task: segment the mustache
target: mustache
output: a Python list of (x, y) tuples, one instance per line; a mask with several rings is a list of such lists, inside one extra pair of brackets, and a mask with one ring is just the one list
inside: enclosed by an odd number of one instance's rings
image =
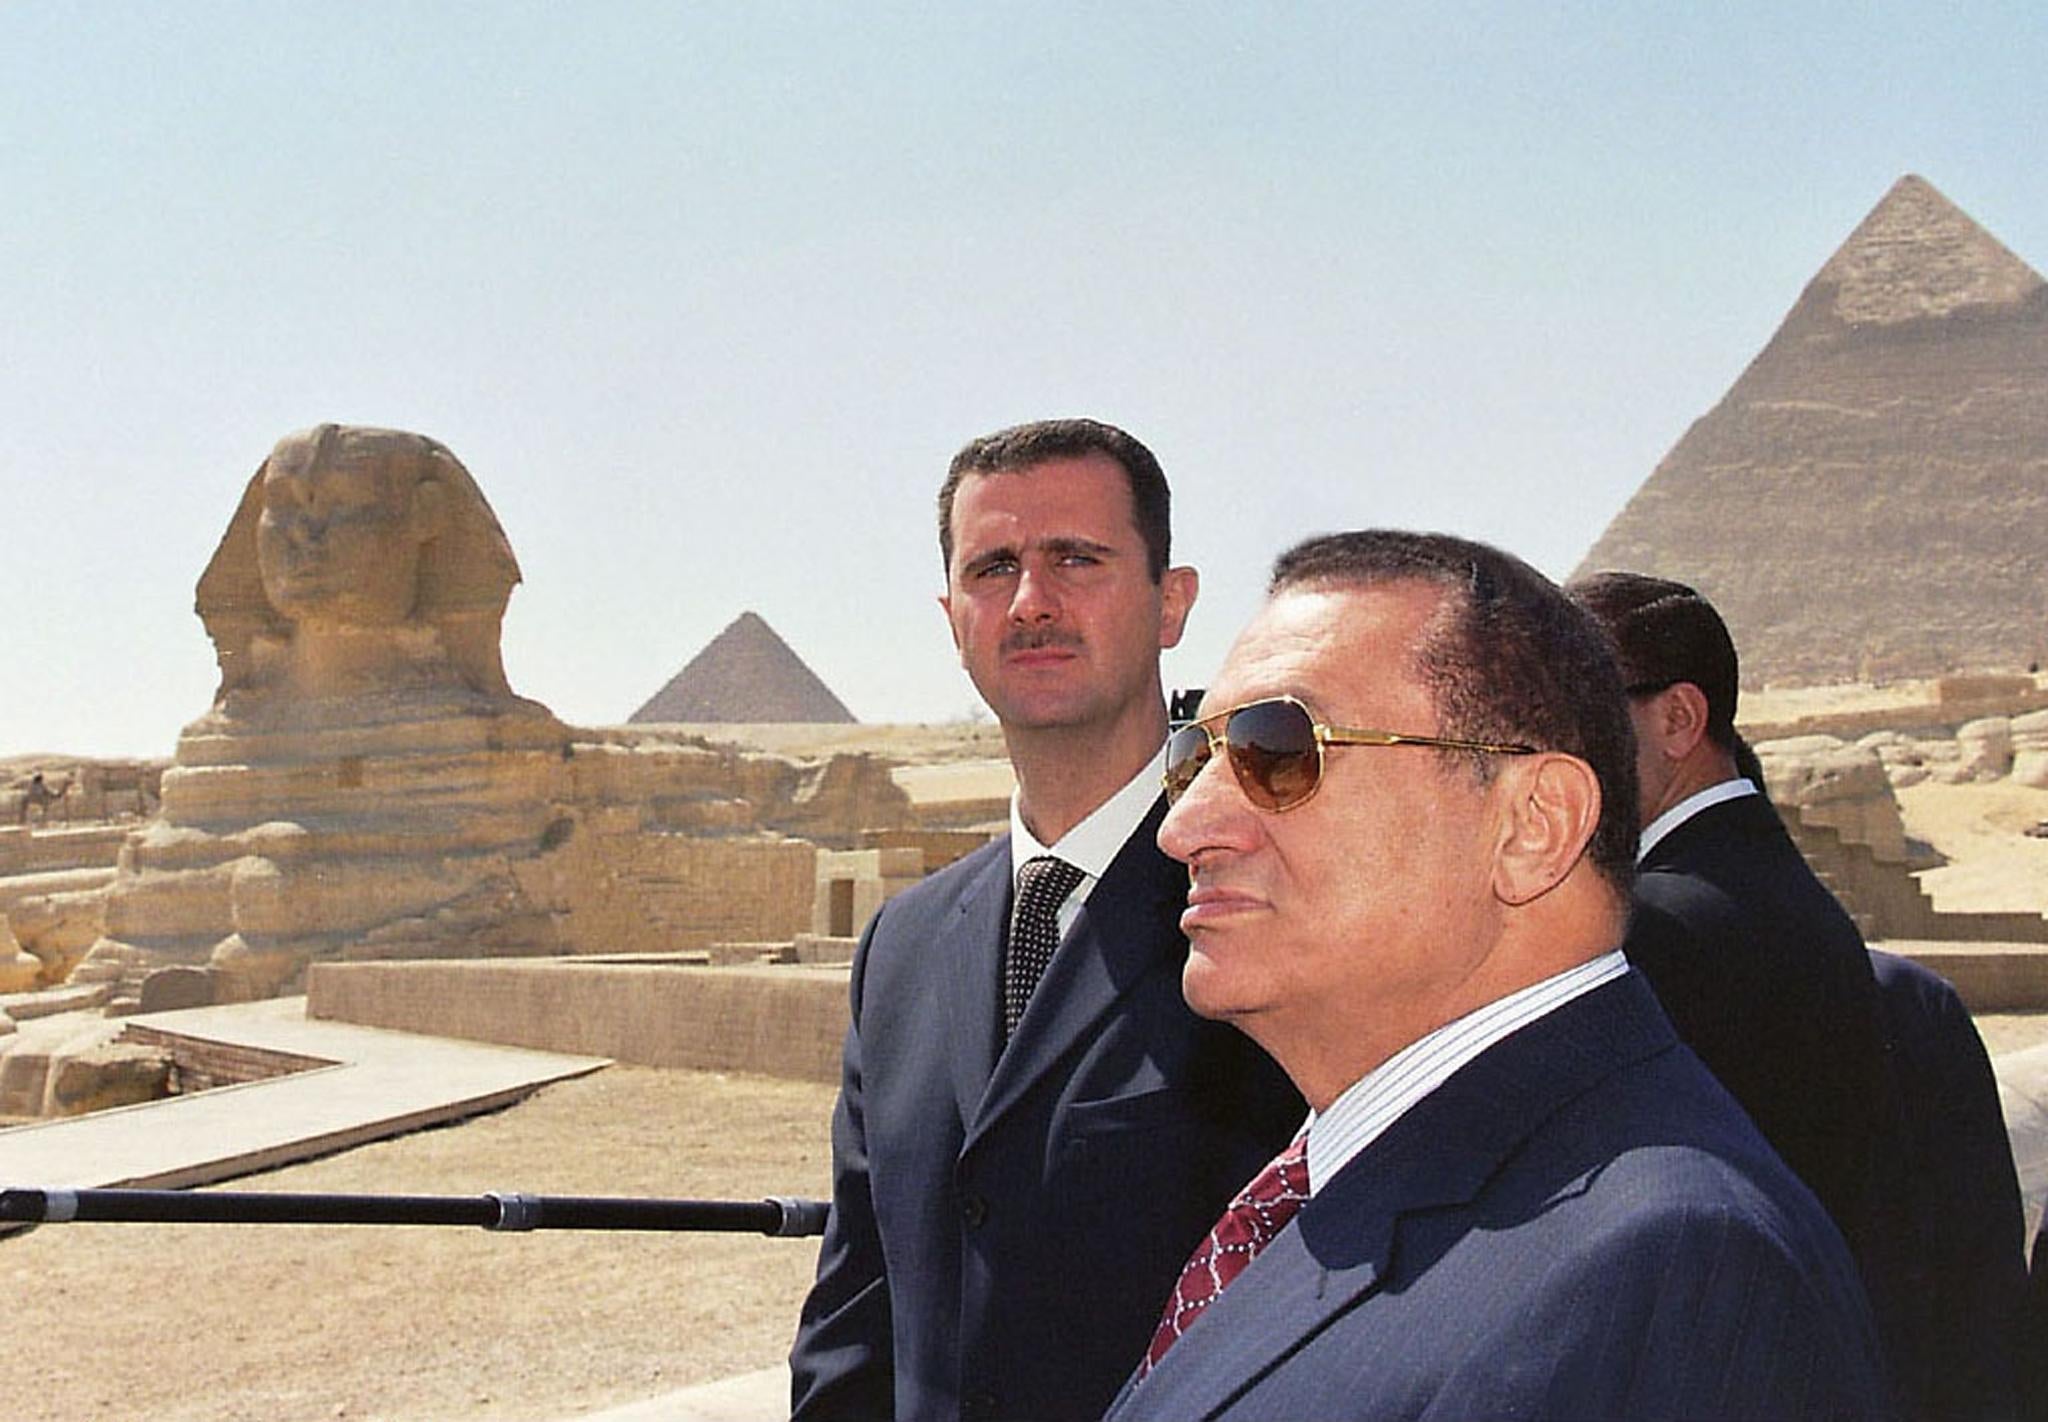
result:
[(1057, 647), (1078, 650), (1082, 645), (1082, 638), (1071, 629), (1052, 627), (1019, 628), (1007, 634), (1002, 641), (1001, 650), (1004, 654), (1050, 647)]

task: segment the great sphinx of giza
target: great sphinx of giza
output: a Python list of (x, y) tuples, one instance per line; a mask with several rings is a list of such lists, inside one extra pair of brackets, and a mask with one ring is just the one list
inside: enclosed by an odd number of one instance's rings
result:
[(161, 968), (179, 968), (172, 997), (220, 1001), (267, 995), (289, 985), (318, 956), (471, 956), (552, 951), (558, 941), (552, 917), (521, 885), (513, 866), (568, 828), (557, 824), (570, 733), (542, 705), (513, 695), (501, 666), (499, 627), (519, 570), (501, 526), (468, 471), (442, 444), (415, 433), (327, 424), (282, 438), (252, 478), (197, 588), (197, 611), (214, 646), (222, 677), (211, 709), (185, 729), (163, 781), (162, 817), (130, 838), (106, 903), (105, 932), (78, 974), (138, 983)]

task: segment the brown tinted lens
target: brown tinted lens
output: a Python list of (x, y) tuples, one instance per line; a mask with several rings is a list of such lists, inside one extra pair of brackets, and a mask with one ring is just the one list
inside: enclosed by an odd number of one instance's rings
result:
[(1300, 803), (1313, 792), (1319, 780), (1320, 762), (1313, 724), (1305, 708), (1294, 702), (1277, 700), (1252, 703), (1235, 711), (1225, 724), (1229, 758), (1246, 798), (1261, 809), (1279, 812)]
[(1168, 740), (1165, 761), (1165, 792), (1169, 803), (1176, 801), (1186, 790), (1210, 758), (1210, 746), (1206, 731), (1198, 725), (1188, 725), (1172, 733)]

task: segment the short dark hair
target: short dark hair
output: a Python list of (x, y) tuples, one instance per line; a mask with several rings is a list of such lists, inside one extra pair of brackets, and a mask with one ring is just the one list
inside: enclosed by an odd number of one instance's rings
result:
[(1142, 442), (1115, 426), (1084, 417), (1036, 421), (1006, 428), (971, 441), (954, 456), (938, 495), (938, 523), (941, 554), (949, 570), (952, 550), (951, 513), (960, 483), (971, 474), (1019, 473), (1049, 461), (1101, 454), (1116, 462), (1126, 474), (1134, 520), (1144, 542), (1151, 579), (1157, 584), (1170, 563), (1170, 490), (1158, 460)]
[[(1532, 566), (1496, 548), (1452, 535), (1375, 529), (1313, 537), (1283, 554), (1275, 563), (1269, 595), (1312, 584), (1365, 588), (1412, 581), (1439, 587), (1448, 595), (1443, 613), (1419, 640), (1414, 665), (1431, 694), (1443, 736), (1493, 743), (1518, 743), (1574, 756), (1591, 766), (1601, 788), (1601, 812), (1586, 855), (1617, 892), (1626, 894), (1633, 880), (1639, 827), (1634, 735), (1612, 650), (1597, 623)], [(1467, 759), (1483, 779), (1496, 774), (1499, 758), (1478, 752), (1442, 751), (1442, 755)]]
[(1734, 722), (1738, 699), (1739, 671), (1737, 653), (1725, 623), (1709, 601), (1691, 587), (1675, 581), (1631, 572), (1607, 571), (1573, 580), (1564, 591), (1591, 613), (1612, 639), (1628, 695), (1648, 695), (1680, 682), (1693, 683), (1704, 693), (1708, 710), (1707, 733), (1712, 742), (1732, 754), (1737, 743)]

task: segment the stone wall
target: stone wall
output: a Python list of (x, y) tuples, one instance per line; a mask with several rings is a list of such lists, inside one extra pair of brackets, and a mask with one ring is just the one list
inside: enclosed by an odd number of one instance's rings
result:
[(706, 1070), (735, 1070), (834, 1083), (848, 1015), (845, 968), (765, 967), (705, 967), (529, 959), (480, 962), (318, 963), (309, 972), (307, 1013), (311, 1017), (558, 1052), (604, 1056), (635, 1064)]
[(586, 816), (566, 841), (548, 853), (512, 867), (531, 899), (561, 906), (560, 934), (566, 951), (586, 954), (694, 949), (725, 941), (788, 941), (811, 927), (817, 848), (806, 841), (768, 836), (713, 839), (641, 828), (637, 815), (624, 811)]

